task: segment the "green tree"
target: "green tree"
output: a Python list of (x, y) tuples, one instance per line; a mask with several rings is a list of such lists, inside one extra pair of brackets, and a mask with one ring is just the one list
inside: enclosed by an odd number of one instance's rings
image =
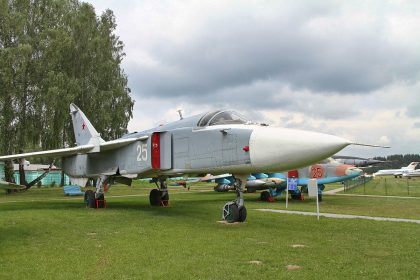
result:
[(0, 135), (8, 135), (0, 138), (0, 154), (11, 154), (21, 149), (29, 150), (52, 149), (65, 146), (73, 146), (74, 138), (67, 107), (72, 101), (84, 110), (104, 139), (116, 138), (125, 133), (128, 122), (132, 117), (133, 102), (127, 83), (127, 77), (120, 66), (124, 55), (123, 44), (115, 33), (116, 21), (112, 11), (108, 10), (98, 17), (93, 7), (89, 4), (73, 0), (0, 0)]

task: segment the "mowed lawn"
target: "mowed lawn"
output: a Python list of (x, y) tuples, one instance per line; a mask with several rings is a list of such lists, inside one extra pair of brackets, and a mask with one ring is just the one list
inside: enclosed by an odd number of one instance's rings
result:
[[(107, 196), (108, 209), (85, 209), (82, 197), (66, 199), (61, 188), (35, 188), (27, 192), (8, 195), (0, 193), (0, 279), (419, 279), (420, 275), (418, 267), (420, 252), (420, 224), (322, 218), (318, 222), (315, 217), (260, 212), (254, 209), (263, 208), (285, 209), (284, 197), (273, 203), (260, 202), (258, 193), (245, 195), (248, 212), (247, 223), (228, 225), (219, 223), (223, 204), (234, 198), (234, 193), (214, 193), (210, 185), (193, 187), (191, 192), (179, 187), (170, 187), (171, 207), (159, 208), (149, 206), (148, 193), (153, 185), (138, 182), (135, 187), (113, 187)], [(320, 212), (339, 213), (420, 219), (420, 199), (411, 199), (324, 196)], [(315, 202), (312, 198), (304, 201), (290, 201), (289, 210), (315, 211)]]

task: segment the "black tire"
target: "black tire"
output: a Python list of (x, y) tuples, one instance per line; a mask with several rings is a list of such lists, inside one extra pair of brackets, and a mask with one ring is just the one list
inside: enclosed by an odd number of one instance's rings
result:
[(291, 196), (292, 199), (295, 200), (300, 200), (301, 198), (301, 193), (292, 193)]
[(86, 205), (86, 207), (91, 208), (96, 208), (96, 206), (95, 193), (91, 190), (87, 190), (84, 195), (84, 201)]
[(267, 191), (262, 191), (260, 197), (261, 201), (268, 201), (269, 197), (271, 197), (270, 193)]
[(223, 210), (226, 215), (224, 215), (225, 220), (229, 223), (237, 222), (239, 219), (239, 210), (237, 205), (235, 204), (237, 203), (228, 203), (224, 205), (224, 210)]
[(162, 194), (160, 190), (156, 189), (152, 189), (149, 196), (149, 200), (151, 205), (154, 206), (160, 206), (161, 204), (162, 198)]
[(323, 184), (321, 184), (318, 186), (321, 191), (324, 191), (325, 187), (325, 185)]
[(239, 214), (238, 221), (240, 222), (244, 222), (246, 220), (247, 216), (247, 210), (245, 206), (243, 206), (239, 208)]
[(322, 194), (318, 194), (318, 201), (321, 202), (322, 202)]

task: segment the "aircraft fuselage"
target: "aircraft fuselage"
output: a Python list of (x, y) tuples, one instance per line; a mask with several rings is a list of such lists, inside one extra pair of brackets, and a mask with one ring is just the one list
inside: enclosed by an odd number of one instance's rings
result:
[(102, 174), (129, 176), (133, 177), (139, 173), (143, 177), (166, 176), (177, 176), (181, 174), (196, 174), (209, 173), (216, 174), (228, 172), (234, 174), (248, 174), (252, 172), (264, 172), (288, 170), (311, 164), (331, 155), (349, 144), (346, 140), (335, 136), (312, 132), (281, 128), (256, 125), (236, 124), (238, 125), (218, 125), (201, 128), (197, 127), (183, 127), (167, 129), (163, 126), (156, 130), (133, 134), (128, 137), (138, 137), (147, 136), (147, 139), (140, 140), (115, 150), (77, 155), (65, 158), (64, 167), (65, 172), (73, 177), (96, 177)]

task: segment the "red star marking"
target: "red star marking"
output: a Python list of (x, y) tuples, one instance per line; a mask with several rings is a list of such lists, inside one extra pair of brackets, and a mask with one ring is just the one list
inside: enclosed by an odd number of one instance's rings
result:
[(84, 130), (86, 126), (86, 124), (84, 122), (82, 125), (82, 130)]

